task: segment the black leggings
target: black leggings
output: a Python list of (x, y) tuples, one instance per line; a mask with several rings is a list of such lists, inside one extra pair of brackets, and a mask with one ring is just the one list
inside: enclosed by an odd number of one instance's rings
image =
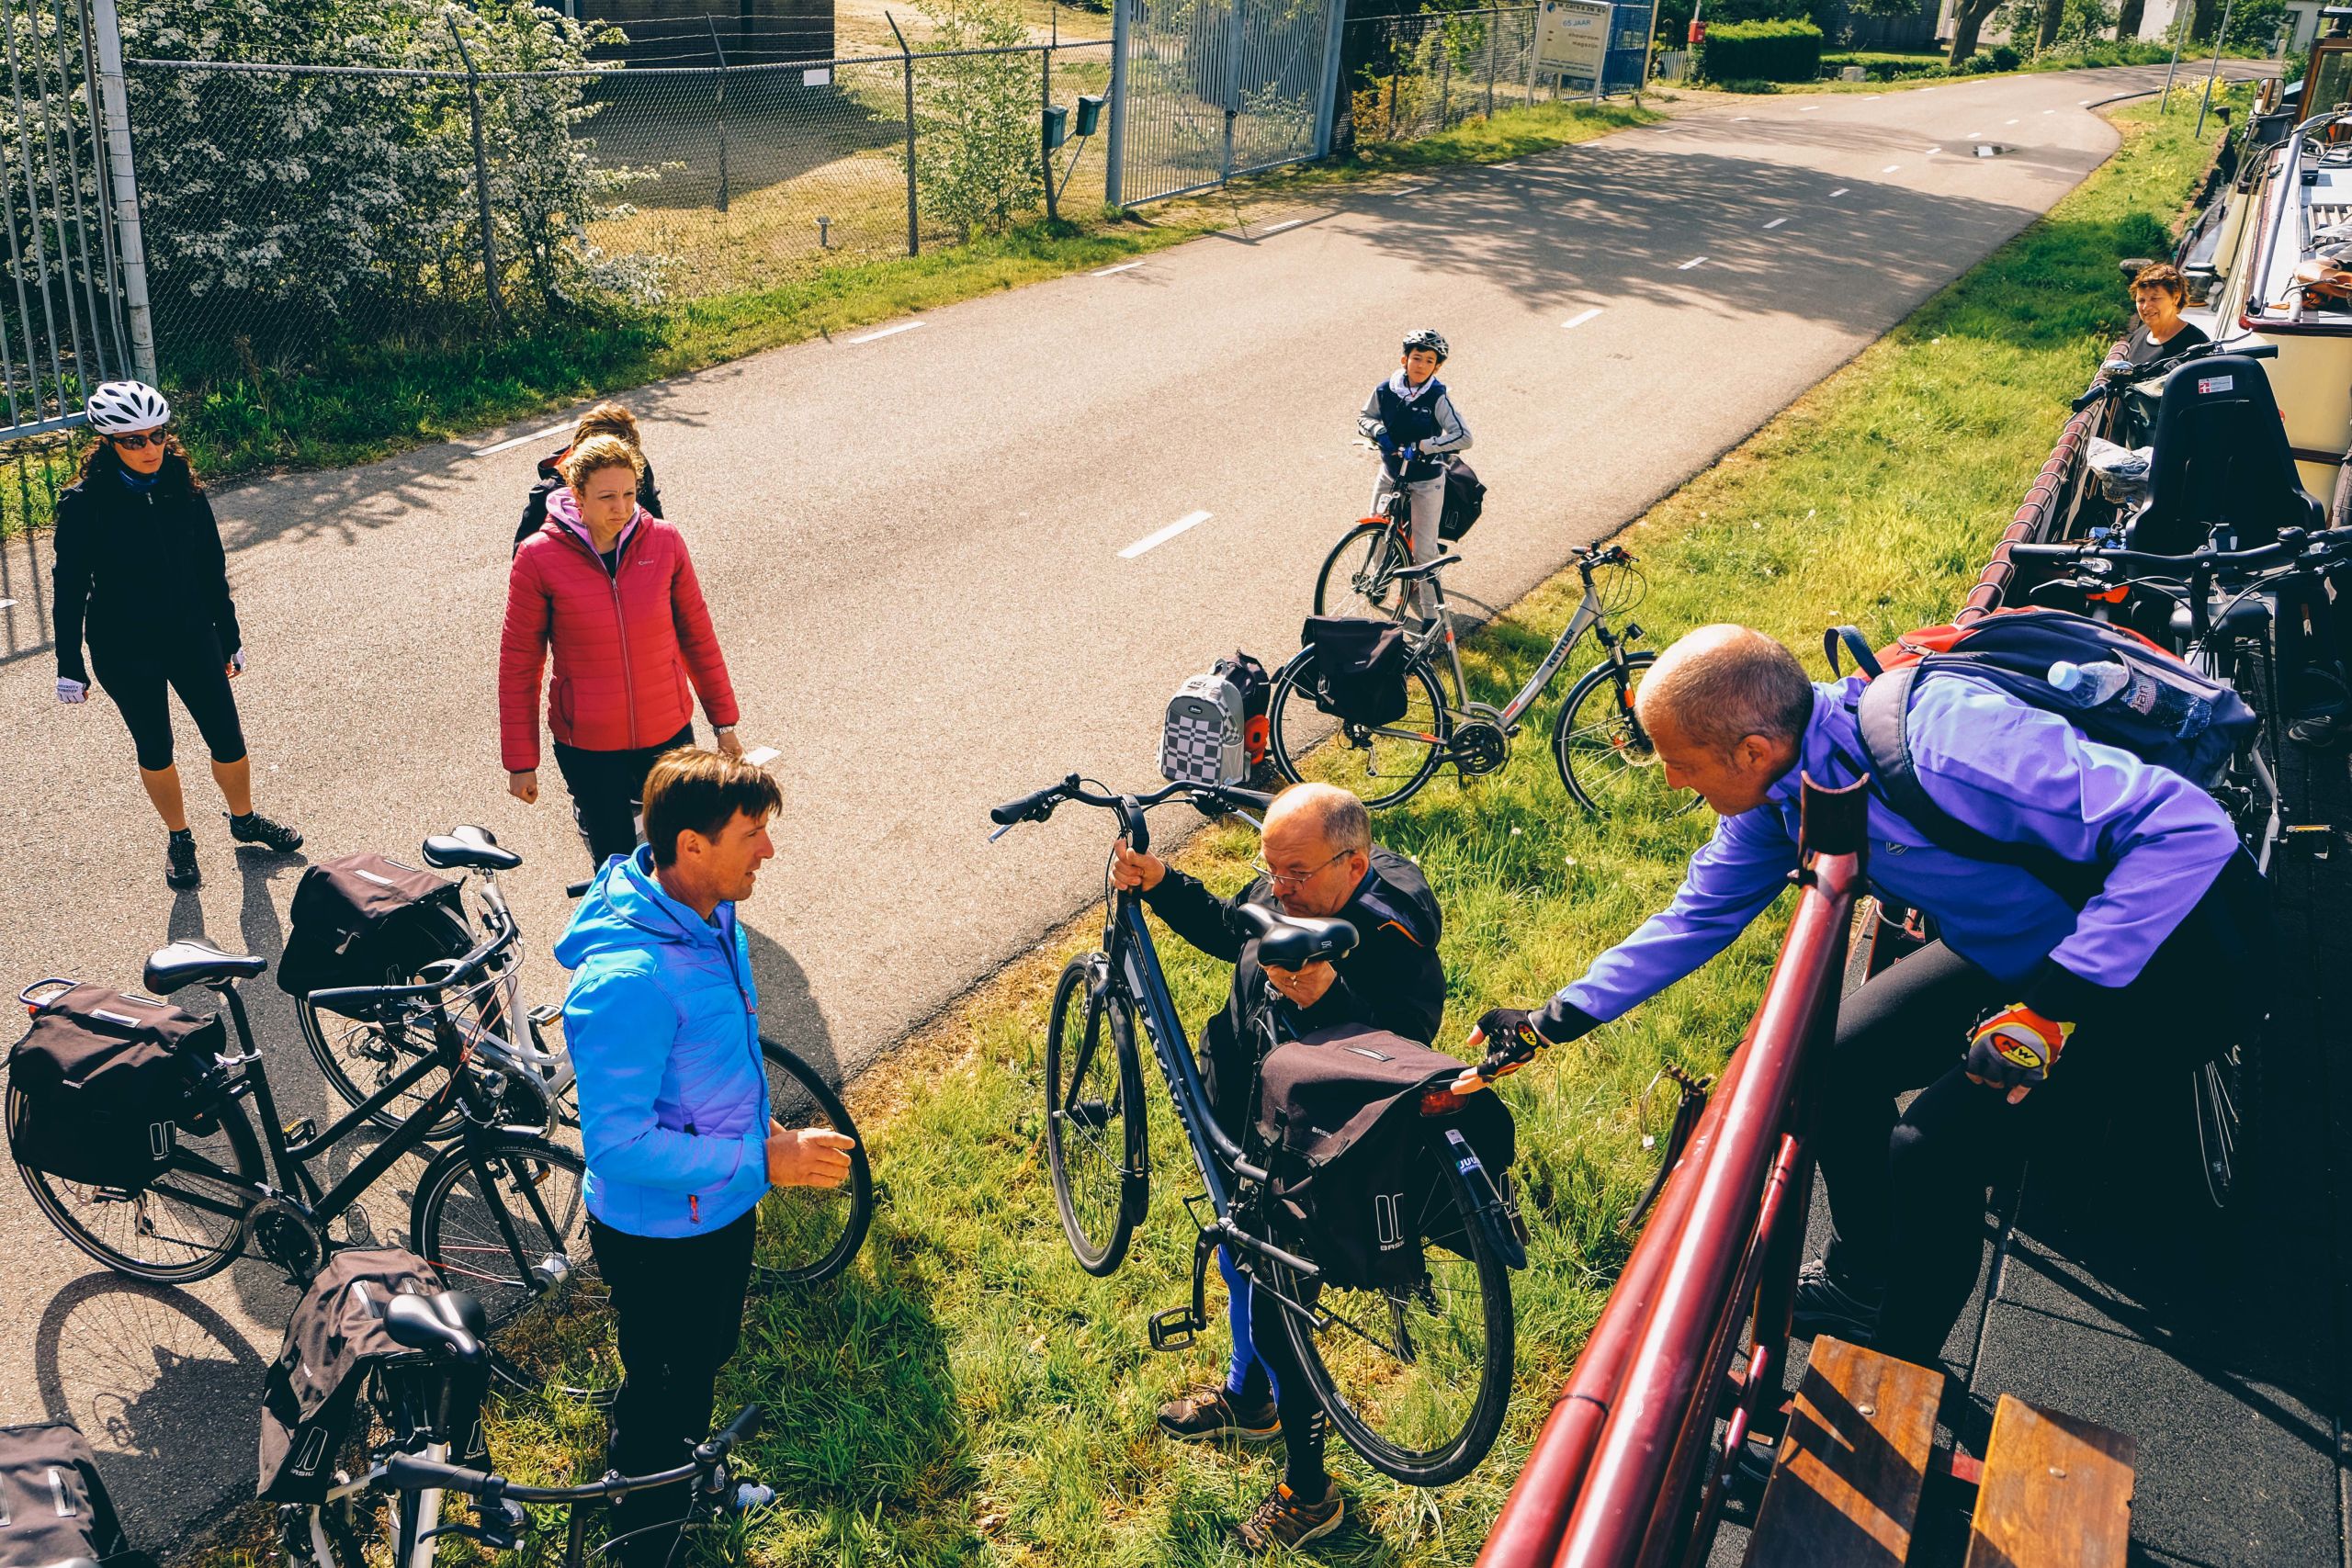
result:
[(612, 856), (631, 854), (637, 843), (644, 785), (652, 765), (663, 752), (695, 742), (691, 722), (674, 736), (652, 747), (616, 750), (589, 750), (554, 742), (554, 758), (571, 795), (576, 824), (595, 867), (602, 867)]
[(91, 641), (91, 662), (96, 680), (119, 708), (134, 739), (140, 768), (152, 773), (170, 768), (174, 762), (174, 738), (166, 691), (175, 690), (199, 730), (214, 762), (227, 765), (243, 760), (247, 753), (223, 656), (209, 631), (135, 650)]

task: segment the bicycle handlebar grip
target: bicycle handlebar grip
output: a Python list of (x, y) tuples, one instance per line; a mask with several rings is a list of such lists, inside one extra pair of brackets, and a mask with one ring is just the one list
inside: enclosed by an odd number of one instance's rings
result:
[(480, 1497), (492, 1477), (487, 1473), (424, 1459), (406, 1453), (395, 1453), (386, 1460), (386, 1478), (394, 1485), (404, 1490), (446, 1490)]
[(1001, 826), (1010, 826), (1031, 818), (1052, 805), (1063, 786), (1057, 784), (1041, 789), (990, 810), (989, 814), (992, 821)]
[(726, 1427), (696, 1449), (695, 1458), (697, 1464), (716, 1464), (724, 1461), (735, 1447), (757, 1429), (763, 1416), (763, 1408), (757, 1402), (744, 1406)]
[(2007, 547), (2011, 559), (2025, 560), (2069, 560), (2078, 558), (2081, 553), (2080, 546), (2071, 544), (2054, 545), (2033, 544), (2019, 542)]

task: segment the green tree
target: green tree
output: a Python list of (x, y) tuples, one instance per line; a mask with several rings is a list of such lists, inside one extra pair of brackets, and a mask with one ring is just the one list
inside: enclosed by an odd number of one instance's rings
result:
[(1029, 42), (1018, 0), (922, 0), (922, 10), (933, 26), (935, 50), (944, 57), (916, 59), (916, 169), (920, 209), (953, 227), (960, 238), (1002, 231), (1018, 213), (1042, 201), (1039, 73), (1035, 54), (963, 52), (1013, 48)]

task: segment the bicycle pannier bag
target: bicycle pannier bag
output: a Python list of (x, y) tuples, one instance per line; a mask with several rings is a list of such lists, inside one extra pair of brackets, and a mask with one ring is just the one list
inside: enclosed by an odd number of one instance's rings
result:
[(466, 953), (471, 942), (458, 884), (373, 853), (357, 853), (315, 863), (304, 872), (291, 903), (289, 933), (277, 967), (278, 985), (298, 998), (318, 990), (402, 983), (427, 963)]
[(1173, 782), (1207, 785), (1240, 784), (1248, 776), (1245, 696), (1239, 685), (1220, 670), (1188, 678), (1170, 699), (1166, 709), (1159, 761), (1163, 776)]
[[(1470, 1255), (1438, 1124), (1419, 1114), (1421, 1091), (1449, 1083), (1463, 1071), (1463, 1062), (1400, 1035), (1360, 1026), (1342, 1026), (1277, 1044), (1261, 1065), (1254, 1138), (1272, 1174), (1277, 1223), (1336, 1286), (1361, 1289), (1405, 1285), (1421, 1277), (1428, 1246)], [(1469, 1096), (1446, 1123), (1461, 1130), (1498, 1190), (1515, 1156), (1515, 1127), (1509, 1109), (1498, 1095)]]
[(1272, 681), (1264, 664), (1238, 649), (1232, 660), (1219, 660), (1214, 668), (1239, 688), (1243, 701), (1245, 753), (1252, 769), (1266, 761), (1268, 750), (1268, 722)]
[(1313, 650), (1312, 671), (1317, 708), (1340, 717), (1361, 725), (1384, 725), (1401, 717), (1408, 707), (1405, 671), (1410, 655), (1400, 629), (1392, 622), (1372, 618), (1316, 616), (1306, 620), (1301, 640)]
[(1482, 515), (1486, 488), (1467, 461), (1453, 454), (1445, 458), (1445, 491), (1439, 532), (1442, 542), (1453, 542), (1463, 538)]
[(9, 1075), (18, 1091), (9, 1128), (11, 1153), (19, 1163), (65, 1180), (130, 1190), (146, 1186), (166, 1168), (182, 1132), (202, 1136), (218, 1130), (219, 1090), (216, 1059), (225, 1049), (226, 1032), (219, 1017), (198, 1018), (153, 998), (84, 984), (41, 1005), (27, 1035), (9, 1053)]
[(0, 1568), (46, 1568), (76, 1559), (141, 1568), (153, 1560), (130, 1547), (86, 1439), (69, 1423), (54, 1422), (0, 1427)]
[(280, 1351), (266, 1376), (260, 1431), (258, 1497), (282, 1503), (317, 1503), (326, 1496), (368, 1372), (388, 1359), (413, 1354), (390, 1337), (383, 1322), (386, 1308), (394, 1294), (439, 1295), (443, 1287), (428, 1262), (404, 1248), (386, 1247), (336, 1252), (306, 1288), (290, 1316)]

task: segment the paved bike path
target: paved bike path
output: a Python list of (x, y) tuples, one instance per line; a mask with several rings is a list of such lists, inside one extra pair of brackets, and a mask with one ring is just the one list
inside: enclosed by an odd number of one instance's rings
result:
[[(851, 1073), (1069, 913), (1098, 885), (1101, 835), (1075, 819), (986, 846), (984, 807), (1076, 768), (1113, 782), (1150, 781), (1161, 705), (1181, 679), (1238, 644), (1272, 661), (1294, 649), (1313, 570), (1370, 488), (1351, 419), (1405, 327), (1440, 325), (1490, 502), (1456, 585), (1503, 604), (1740, 439), (2072, 187), (2116, 141), (2083, 102), (2154, 82), (2146, 70), (2017, 77), (1905, 93), (1710, 103), (1670, 123), (1501, 166), (1439, 172), (1401, 196), (1347, 195), (1293, 226), (1212, 236), (1101, 276), (1079, 276), (750, 359), (633, 393), (672, 515), (686, 529), (744, 703), (747, 740), (776, 746), (787, 798), (775, 863), (747, 910), (768, 1030), (833, 1072)], [(541, 1000), (561, 983), (547, 957), (582, 860), (553, 779), (536, 810), (503, 795), (494, 717), (494, 650), (511, 529), (539, 441), (487, 455), (445, 445), (359, 469), (243, 485), (218, 498), (253, 666), (239, 686), (266, 808), (300, 821), (318, 855), (362, 848), (410, 853), (424, 832), (478, 820), (529, 860), (514, 886)], [(182, 933), (276, 953), (300, 862), (232, 856), (191, 775), (207, 886), (174, 898), (159, 884), (160, 840), (107, 704), (63, 711), (51, 700), (45, 543), (0, 552), (0, 736), (16, 777), (0, 814), (0, 945), (10, 977), (61, 972), (131, 983), (144, 951)], [(254, 1394), (290, 1296), (258, 1263), (183, 1293), (143, 1290), (89, 1269), (0, 1179), (0, 1223), (10, 1244), (0, 1303), (22, 1330), (0, 1342), (0, 1416), (72, 1415), (92, 1434), (143, 1539), (159, 1541), (251, 1484)], [(256, 1012), (288, 1117), (323, 1108), (283, 999), (264, 981)], [(386, 1190), (379, 1232), (403, 1234), (404, 1203)], [(1966, 155), (1972, 130), (2007, 145), (1999, 158)], [(1197, 512), (1210, 514), (1148, 549), (1135, 547)]]

